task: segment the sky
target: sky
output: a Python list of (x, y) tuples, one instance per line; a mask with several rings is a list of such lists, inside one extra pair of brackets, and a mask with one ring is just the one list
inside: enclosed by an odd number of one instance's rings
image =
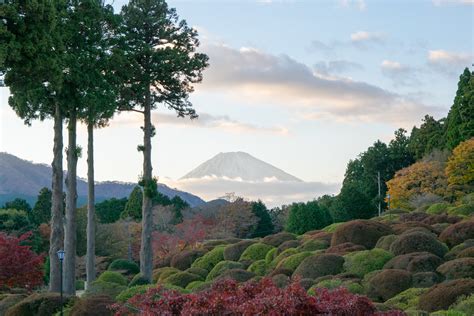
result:
[[(292, 1), (262, 0), (221, 1), (179, 0), (167, 2), (192, 26), (198, 30), (201, 44), (199, 50), (209, 55), (210, 67), (203, 72), (204, 78), (190, 98), (200, 118), (194, 121), (176, 118), (174, 113), (159, 105), (152, 118), (158, 133), (152, 142), (154, 174), (163, 182), (209, 199), (220, 196), (230, 190), (275, 204), (313, 198), (324, 193), (336, 193), (344, 176), (346, 164), (378, 139), (388, 143), (399, 126), (409, 130), (427, 114), (440, 118), (446, 115), (455, 95), (459, 74), (474, 62), (474, 0), (377, 1), (363, 0)], [(208, 183), (179, 181), (180, 177), (216, 154), (231, 151), (244, 151), (305, 181), (305, 188), (277, 185), (263, 189), (248, 183)], [(141, 154), (135, 150), (141, 142), (140, 117), (132, 114), (120, 114), (113, 119), (109, 127), (96, 131), (96, 180), (136, 181), (141, 171)], [(0, 88), (0, 149), (31, 161), (51, 164), (53, 131), (51, 121), (35, 122), (28, 128), (8, 106), (8, 88)], [(86, 149), (86, 128), (81, 126), (77, 143)], [(86, 177), (86, 159), (82, 158), (78, 165), (78, 175)], [(126, 1), (115, 0), (114, 6), (117, 11)]]

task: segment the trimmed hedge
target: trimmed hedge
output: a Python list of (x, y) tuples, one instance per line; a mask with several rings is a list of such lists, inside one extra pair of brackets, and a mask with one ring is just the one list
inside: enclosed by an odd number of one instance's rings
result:
[(218, 263), (217, 263), (214, 267), (209, 273), (206, 278), (206, 281), (211, 281), (218, 277), (220, 275), (227, 270), (232, 269), (239, 269), (243, 268), (243, 267), (242, 263), (233, 261), (222, 261)]
[(356, 294), (361, 294), (363, 293), (363, 289), (362, 285), (357, 282), (349, 280), (333, 279), (327, 279), (329, 280), (324, 280), (319, 282), (311, 288), (308, 292), (309, 294), (314, 295), (315, 293), (315, 289), (320, 288), (334, 289), (336, 288), (343, 287), (349, 290), (351, 293)]
[(231, 279), (232, 279), (238, 282), (245, 282), (255, 277), (255, 274), (249, 271), (248, 271), (241, 269), (231, 269), (223, 272), (220, 276), (216, 278), (216, 280)]
[(346, 272), (354, 274), (360, 277), (362, 277), (369, 272), (377, 270), (382, 269), (385, 263), (394, 257), (392, 253), (378, 248), (373, 248), (375, 249), (350, 253), (344, 256), (345, 261), (344, 265), (344, 269)]
[(265, 276), (267, 272), (267, 266), (265, 260), (258, 260), (251, 264), (246, 270), (254, 273), (258, 276)]
[(7, 294), (3, 295), (2, 293), (2, 296), (0, 300), (0, 315), (5, 315), (6, 311), (11, 307), (22, 300), (27, 297), (27, 295), (21, 294)]
[(114, 302), (109, 296), (105, 295), (96, 295), (94, 296), (82, 298), (75, 302), (73, 306), (70, 311), (69, 316), (110, 316), (114, 315), (113, 311), (107, 307), (114, 303)]
[(470, 203), (472, 204), (466, 204), (458, 206), (454, 208), (448, 210), (448, 214), (450, 215), (463, 216), (469, 216), (473, 214), (474, 214), (474, 203)]
[(313, 255), (305, 258), (294, 272), (292, 276), (298, 276), (302, 278), (308, 278), (315, 279), (322, 276), (329, 275), (333, 275), (337, 274), (341, 272), (343, 268), (344, 258), (341, 256), (333, 254), (322, 254), (318, 255)]
[[(276, 257), (278, 253), (278, 249), (276, 248), (274, 248), (267, 252), (267, 253), (265, 257), (265, 261), (268, 266)], [(287, 250), (286, 248), (285, 250)]]
[(198, 258), (202, 256), (206, 253), (206, 251), (201, 249), (197, 249), (199, 250), (185, 250), (180, 252), (172, 257), (170, 264), (170, 266), (176, 268), (180, 270), (185, 270), (191, 267), (192, 263)]
[(170, 275), (169, 277), (164, 280), (165, 283), (183, 288), (184, 289), (190, 283), (194, 281), (201, 281), (203, 280), (201, 276), (197, 275), (187, 272), (178, 272), (178, 273)]
[(293, 271), (298, 268), (298, 267), (304, 259), (312, 255), (312, 253), (310, 252), (300, 252), (302, 253), (297, 253), (290, 256), (286, 258), (281, 261), (280, 262), (277, 267), (280, 268), (288, 269)]
[(283, 243), (287, 241), (294, 240), (296, 240), (296, 235), (293, 234), (288, 232), (281, 232), (276, 234), (267, 236), (262, 239), (261, 242), (262, 243), (275, 247), (277, 247)]
[[(27, 315), (44, 316), (50, 316), (59, 311), (61, 306), (60, 297), (59, 293), (35, 293), (23, 299), (16, 304), (11, 307), (6, 311), (5, 316), (23, 316)], [(66, 296), (63, 298), (65, 305), (73, 298)]]
[(133, 277), (128, 286), (131, 287), (141, 285), (145, 285), (150, 283), (140, 272)]
[(226, 246), (217, 246), (203, 256), (197, 259), (191, 266), (191, 267), (196, 268), (201, 268), (210, 271), (213, 269), (216, 264), (223, 260), (224, 260), (224, 250)]
[(160, 281), (162, 281), (171, 275), (175, 273), (181, 272), (178, 269), (170, 267), (164, 267), (162, 268), (156, 269), (153, 271), (153, 275), (152, 278), (154, 283), (156, 283)]
[(198, 292), (204, 290), (210, 289), (212, 285), (212, 283), (211, 282), (197, 281), (193, 281), (187, 285), (186, 290), (193, 292)]
[(361, 245), (357, 245), (350, 242), (346, 242), (346, 243), (339, 244), (334, 246), (332, 246), (326, 250), (326, 253), (331, 253), (340, 255), (344, 255), (351, 252), (361, 251), (367, 249), (365, 247)]
[(437, 272), (441, 273), (448, 280), (466, 278), (474, 278), (474, 258), (470, 258), (462, 258), (449, 261), (441, 265), (437, 268)]
[(317, 239), (310, 239), (302, 244), (302, 245), (298, 247), (298, 250), (303, 251), (313, 251), (325, 249), (329, 247), (329, 242), (325, 241), (327, 240)]
[(247, 249), (246, 247), (245, 251), (242, 254), (239, 260), (250, 260), (255, 261), (263, 259), (265, 259), (266, 254), (272, 249), (274, 248), (273, 246), (262, 243), (258, 243), (250, 245)]
[(389, 251), (391, 244), (399, 237), (396, 235), (392, 234), (390, 235), (382, 236), (377, 242), (375, 248), (378, 248), (383, 249)]
[(384, 269), (386, 270), (381, 270), (368, 276), (366, 286), (367, 295), (374, 300), (379, 302), (383, 302), (410, 288), (412, 285), (412, 278), (411, 273), (404, 270), (394, 269)]
[(116, 300), (119, 302), (124, 302), (136, 295), (145, 293), (148, 289), (153, 287), (155, 286), (151, 284), (147, 284), (145, 285), (138, 285), (130, 287), (121, 292), (118, 296), (117, 294)]
[(301, 245), (301, 241), (299, 240), (288, 240), (279, 245), (277, 249), (278, 249), (278, 252), (281, 252), (287, 249), (294, 248), (296, 248), (300, 246)]
[(419, 273), (414, 273), (412, 276), (413, 283), (413, 287), (422, 288), (428, 288), (438, 283), (443, 279), (438, 273), (432, 272), (417, 272)]
[(430, 312), (441, 310), (446, 310), (461, 297), (469, 295), (474, 294), (474, 279), (457, 279), (455, 280), (441, 283), (434, 286), (430, 288), (427, 292), (420, 296), (418, 307), (423, 310)]
[(450, 205), (447, 203), (436, 203), (431, 205), (430, 205), (426, 211), (427, 214), (434, 215), (438, 215), (444, 212), (447, 212), (448, 208)]
[(401, 269), (406, 270), (413, 273), (424, 272), (431, 272), (436, 270), (443, 262), (441, 258), (431, 253), (427, 252), (415, 252), (395, 257), (386, 263), (384, 267), (386, 269)]
[(332, 237), (331, 246), (336, 246), (348, 242), (358, 245), (364, 246), (365, 248), (370, 249), (374, 247), (379, 239), (383, 236), (393, 234), (393, 230), (387, 225), (378, 222), (367, 220), (354, 220), (343, 224), (337, 227)]
[(407, 254), (415, 252), (429, 252), (434, 254), (439, 257), (443, 257), (448, 250), (434, 235), (426, 233), (420, 232), (411, 232), (400, 235), (390, 246), (390, 250), (393, 254), (398, 255)]
[(252, 240), (243, 240), (233, 244), (229, 245), (225, 248), (224, 253), (224, 259), (228, 261), (238, 261), (245, 250), (247, 248), (251, 245), (256, 243), (256, 241)]
[(271, 268), (275, 268), (282, 260), (292, 255), (299, 253), (299, 251), (295, 248), (289, 248), (291, 249), (286, 249), (286, 250), (279, 254), (271, 261), (269, 265)]
[(115, 283), (121, 285), (126, 286), (128, 282), (127, 281), (127, 280), (123, 275), (118, 272), (112, 271), (105, 271), (99, 276), (97, 280), (99, 281)]
[(450, 247), (453, 247), (460, 244), (469, 239), (474, 239), (474, 220), (470, 219), (472, 220), (460, 222), (449, 226), (440, 234), (439, 239)]
[(126, 271), (126, 274), (132, 274), (134, 275), (140, 272), (140, 268), (139, 267), (135, 262), (126, 260), (124, 259), (117, 259), (113, 261), (112, 262), (108, 267), (108, 270), (113, 271)]
[(385, 302), (384, 304), (393, 309), (406, 310), (410, 309), (412, 310), (417, 308), (420, 296), (429, 290), (425, 288), (410, 288), (393, 297)]
[(209, 272), (209, 271), (206, 270), (201, 268), (196, 268), (197, 267), (193, 268), (189, 268), (184, 271), (187, 272), (201, 276), (204, 280), (206, 278)]
[(110, 296), (113, 300), (119, 294), (127, 288), (126, 286), (118, 284), (118, 283), (102, 281), (103, 280), (96, 280), (89, 285), (85, 293), (85, 297), (89, 296), (100, 295), (105, 295)]

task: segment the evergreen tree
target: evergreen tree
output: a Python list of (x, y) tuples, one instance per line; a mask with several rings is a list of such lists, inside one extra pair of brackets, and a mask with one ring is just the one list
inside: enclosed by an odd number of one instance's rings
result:
[(28, 214), (31, 212), (31, 207), (27, 201), (23, 199), (17, 198), (16, 198), (13, 200), (5, 203), (5, 204), (3, 208), (8, 209), (12, 209), (21, 210)]
[(413, 127), (409, 140), (408, 145), (409, 150), (415, 159), (420, 159), (431, 152), (436, 149), (441, 149), (445, 147), (444, 126), (444, 119), (437, 121), (433, 117), (429, 115), (425, 115), (419, 128)]
[(305, 232), (322, 228), (332, 223), (331, 216), (327, 210), (319, 207), (318, 203), (315, 201), (304, 203), (295, 203), (290, 206), (290, 210), (288, 220), (286, 226), (286, 230), (293, 233), (298, 234), (304, 234)]
[(151, 121), (151, 110), (161, 103), (170, 109), (175, 110), (179, 117), (189, 116), (193, 119), (197, 116), (188, 97), (193, 90), (193, 84), (202, 81), (202, 76), (201, 72), (207, 65), (208, 56), (195, 52), (199, 44), (196, 30), (188, 26), (184, 20), (180, 20), (175, 10), (169, 8), (165, 0), (131, 0), (127, 5), (123, 6), (121, 16), (123, 21), (121, 30), (122, 48), (121, 61), (118, 73), (121, 77), (122, 87), (122, 109), (135, 111), (143, 114), (144, 119), (143, 130), (143, 144), (137, 147), (143, 154), (143, 174), (140, 183), (144, 188), (142, 208), (142, 233), (140, 253), (140, 271), (146, 279), (151, 280), (153, 255), (151, 242), (152, 236), (152, 200), (157, 191), (156, 178), (152, 176), (151, 153), (151, 139), (156, 133)]
[(51, 216), (51, 211), (52, 203), (51, 205), (52, 192), (47, 187), (43, 187), (40, 191), (36, 202), (31, 213), (30, 218), (31, 222), (37, 226), (43, 223), (49, 223)]
[(274, 227), (270, 216), (268, 210), (263, 202), (259, 200), (259, 201), (252, 203), (252, 211), (258, 219), (257, 225), (251, 237), (254, 238), (259, 237), (263, 237), (273, 233)]
[(333, 210), (332, 214), (334, 222), (341, 222), (353, 219), (366, 218), (370, 218), (376, 215), (377, 210), (373, 205), (373, 200), (368, 196), (366, 194), (359, 184), (353, 182), (351, 183), (345, 183), (342, 188), (335, 201), (333, 206)]
[(142, 217), (142, 212), (143, 194), (142, 190), (140, 186), (135, 186), (128, 198), (128, 200), (122, 213), (120, 217), (124, 219), (129, 218), (129, 217), (134, 219), (135, 220), (140, 220)]
[(120, 219), (120, 215), (124, 210), (128, 200), (127, 198), (118, 199), (112, 198), (103, 201), (95, 205), (95, 209), (98, 220), (101, 224), (113, 223)]
[(467, 140), (474, 136), (474, 71), (472, 74), (469, 69), (465, 68), (464, 72), (460, 76), (457, 90), (453, 105), (448, 114), (446, 121), (446, 147), (451, 150), (463, 141)]

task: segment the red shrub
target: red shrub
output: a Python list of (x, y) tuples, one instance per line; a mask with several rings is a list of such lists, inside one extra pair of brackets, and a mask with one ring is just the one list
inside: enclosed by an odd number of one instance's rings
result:
[(29, 289), (35, 288), (43, 283), (43, 256), (35, 254), (31, 249), (31, 246), (23, 245), (21, 244), (33, 234), (29, 232), (17, 237), (8, 235), (4, 233), (0, 233), (0, 288), (5, 287), (21, 287)]
[[(249, 282), (241, 284), (231, 280), (227, 280), (213, 284), (212, 289), (192, 294), (181, 294), (175, 291), (166, 292), (161, 288), (151, 288), (147, 293), (134, 296), (127, 303), (135, 308), (140, 309), (143, 315), (264, 315), (311, 315), (320, 314), (343, 315), (373, 315), (376, 311), (374, 306), (367, 297), (352, 294), (343, 288), (333, 290), (321, 289), (317, 291), (315, 296), (308, 295), (297, 281), (282, 289), (276, 287), (269, 278), (257, 282)], [(115, 304), (116, 315), (127, 315), (131, 312), (129, 307)]]

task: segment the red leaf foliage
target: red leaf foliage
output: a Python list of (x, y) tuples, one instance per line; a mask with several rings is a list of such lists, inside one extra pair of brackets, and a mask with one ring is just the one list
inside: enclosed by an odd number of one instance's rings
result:
[(43, 283), (43, 256), (35, 254), (28, 245), (23, 245), (21, 244), (33, 234), (30, 232), (26, 233), (18, 237), (8, 235), (0, 231), (0, 288), (7, 287), (20, 287), (30, 289), (37, 287)]
[[(117, 304), (113, 306), (116, 316), (138, 314), (143, 315), (258, 315), (269, 315), (273, 316), (286, 315), (333, 315), (348, 316), (377, 315), (374, 305), (367, 297), (352, 294), (344, 288), (339, 288), (334, 290), (320, 289), (314, 296), (310, 295), (296, 282), (283, 289), (277, 288), (270, 279), (266, 278), (258, 282), (249, 282), (240, 284), (232, 280), (225, 280), (214, 284), (210, 290), (200, 292), (192, 294), (182, 294), (176, 291), (167, 291), (161, 287), (151, 288), (144, 294), (140, 294), (133, 297), (124, 305)], [(390, 312), (383, 314), (394, 316), (404, 314), (396, 312)]]

